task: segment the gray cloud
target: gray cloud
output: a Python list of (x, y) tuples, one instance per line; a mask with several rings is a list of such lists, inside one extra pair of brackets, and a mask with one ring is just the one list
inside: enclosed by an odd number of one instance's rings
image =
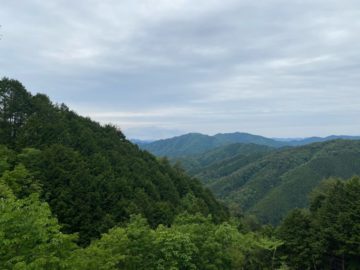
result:
[(360, 53), (358, 49), (360, 24), (360, 4), (356, 1), (316, 0), (295, 1), (273, 0), (266, 1), (202, 0), (194, 2), (189, 0), (95, 1), (64, 1), (17, 0), (13, 1), (1, 1), (0, 18), (2, 38), (0, 42), (0, 75), (19, 79), (33, 92), (44, 92), (58, 102), (65, 102), (81, 114), (90, 116), (103, 123), (112, 122), (128, 132), (128, 136), (149, 139), (190, 131), (209, 133), (239, 131), (252, 132), (269, 136), (297, 137), (315, 135), (344, 134), (360, 134), (360, 76)]

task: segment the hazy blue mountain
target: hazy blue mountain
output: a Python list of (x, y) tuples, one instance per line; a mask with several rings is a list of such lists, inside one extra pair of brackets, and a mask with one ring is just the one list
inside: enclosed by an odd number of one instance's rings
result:
[(170, 158), (175, 158), (200, 154), (213, 149), (217, 147), (236, 143), (251, 144), (255, 144), (278, 148), (288, 146), (300, 146), (317, 142), (323, 142), (337, 139), (360, 140), (360, 136), (334, 135), (322, 138), (323, 137), (314, 137), (299, 139), (295, 139), (267, 138), (262, 136), (246, 133), (237, 132), (233, 133), (221, 133), (211, 136), (198, 133), (191, 133), (179, 136), (147, 143), (132, 141), (138, 144), (141, 148), (150, 152), (158, 156), (166, 156)]
[(286, 142), (289, 146), (297, 146), (304, 145), (317, 142), (323, 142), (327, 141), (340, 139), (349, 140), (360, 140), (360, 136), (356, 136), (338, 135), (330, 135), (332, 136), (322, 137), (311, 137), (298, 140), (290, 140)]
[(158, 156), (178, 157), (183, 156), (198, 154), (215, 148), (221, 145), (225, 144), (220, 141), (212, 136), (205, 135), (198, 133), (190, 133), (184, 135), (162, 140), (156, 141), (149, 144), (140, 145), (141, 148), (146, 150)]
[(253, 135), (246, 133), (240, 133), (217, 134), (212, 136), (196, 133), (191, 133), (167, 139), (157, 141), (147, 144), (140, 144), (140, 147), (158, 156), (166, 156), (171, 158), (189, 156), (203, 153), (221, 146), (237, 143), (254, 144), (262, 145), (272, 147), (278, 147), (285, 146), (287, 144), (257, 135)]
[(221, 133), (214, 135), (215, 138), (224, 144), (231, 143), (245, 143), (245, 144), (249, 143), (268, 146), (273, 147), (281, 147), (286, 145), (285, 143), (268, 138), (262, 136), (250, 134), (248, 133), (234, 132), (236, 133)]

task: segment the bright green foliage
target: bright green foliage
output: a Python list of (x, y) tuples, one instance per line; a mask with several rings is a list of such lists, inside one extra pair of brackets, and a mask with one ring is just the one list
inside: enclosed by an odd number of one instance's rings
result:
[(31, 173), (27, 170), (23, 164), (15, 165), (15, 168), (11, 171), (5, 171), (1, 178), (0, 177), (0, 181), (6, 184), (18, 198), (22, 198), (27, 196), (33, 193), (37, 193), (41, 192), (41, 187), (39, 182), (34, 179)]
[(225, 223), (218, 225), (214, 224), (210, 217), (206, 218), (200, 215), (183, 215), (176, 218), (175, 223), (170, 227), (160, 226), (156, 229), (152, 229), (147, 225), (145, 220), (138, 216), (134, 216), (128, 226), (115, 228), (108, 233), (103, 235), (101, 239), (94, 242), (88, 247), (74, 254), (73, 259), (75, 267), (79, 269), (139, 269), (164, 269), (202, 269), (206, 270), (219, 269), (261, 269), (270, 269), (269, 262), (264, 259), (271, 260), (274, 249), (283, 243), (272, 239), (253, 234), (240, 234), (236, 226)]
[(88, 247), (75, 253), (74, 258), (74, 264), (76, 268), (81, 269), (164, 269), (193, 269), (191, 261), (192, 255), (196, 248), (191, 242), (187, 234), (182, 234), (172, 231), (166, 227), (160, 226), (154, 231), (147, 225), (146, 220), (137, 216), (133, 216), (128, 226), (115, 228), (109, 231), (109, 233), (103, 235), (101, 239), (94, 242)]
[(3, 145), (0, 145), (0, 177), (6, 170), (10, 169), (11, 165), (12, 162), (15, 156), (15, 155), (13, 152)]
[(0, 199), (15, 199), (15, 196), (13, 192), (9, 186), (3, 181), (0, 178)]
[(198, 269), (270, 269), (271, 259), (274, 249), (281, 245), (282, 243), (272, 238), (253, 233), (240, 233), (238, 229), (238, 224), (226, 223), (216, 225), (212, 222), (210, 217), (205, 218), (199, 215), (180, 215), (175, 221), (172, 227), (173, 230), (177, 230), (185, 234), (189, 234), (191, 240), (197, 248), (194, 259), (194, 263)]
[(73, 242), (74, 236), (62, 234), (56, 219), (51, 216), (51, 212), (47, 204), (40, 202), (36, 194), (32, 194), (29, 198), (18, 200), (14, 198), (6, 199), (0, 199), (0, 269), (22, 269), (26, 270), (57, 269), (69, 269), (69, 265), (66, 260), (76, 247)]
[(80, 250), (74, 255), (74, 265), (79, 269), (141, 269), (142, 266), (145, 270), (153, 264), (151, 256), (151, 250), (154, 248), (150, 245), (154, 238), (153, 232), (148, 225), (145, 220), (137, 216), (133, 216), (130, 223), (127, 227), (119, 227), (111, 229), (108, 233), (103, 235), (101, 239), (95, 241), (88, 247), (86, 249)]
[(35, 180), (34, 176), (26, 168), (22, 163), (18, 163), (18, 158), (15, 153), (4, 146), (0, 145), (0, 197), (5, 198), (10, 198), (15, 196), (19, 198), (25, 197), (33, 193), (41, 193), (41, 186), (39, 181)]
[(191, 242), (191, 238), (188, 234), (179, 232), (175, 230), (171, 230), (163, 226), (157, 228), (155, 234), (155, 238), (153, 248), (155, 252), (154, 256), (157, 258), (156, 262), (154, 266), (155, 269), (163, 270), (188, 269), (196, 269), (195, 265), (192, 261), (192, 257), (197, 251), (196, 246)]

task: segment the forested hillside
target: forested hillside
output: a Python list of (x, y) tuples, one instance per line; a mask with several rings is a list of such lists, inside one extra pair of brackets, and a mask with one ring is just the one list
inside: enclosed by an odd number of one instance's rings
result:
[(280, 142), (260, 136), (244, 133), (240, 133), (217, 134), (213, 136), (205, 135), (198, 133), (191, 133), (180, 136), (144, 144), (140, 144), (140, 147), (158, 156), (165, 156), (169, 158), (187, 157), (188, 156), (200, 154), (214, 149), (218, 147), (235, 143), (254, 144), (262, 145), (272, 147), (279, 147), (287, 145), (286, 143)]
[(266, 155), (271, 152), (275, 151), (277, 149), (266, 146), (254, 144), (244, 144), (237, 143), (228, 145), (221, 146), (201, 154), (180, 158), (169, 159), (173, 162), (178, 162), (180, 166), (185, 169), (187, 173), (202, 180), (203, 183), (208, 183), (214, 180), (230, 174), (231, 173), (248, 164)]
[(260, 267), (265, 269), (270, 261), (277, 263), (271, 253), (282, 243), (271, 234), (257, 234), (247, 231), (237, 220), (230, 221), (227, 209), (217, 202), (209, 191), (203, 188), (199, 181), (187, 176), (181, 171), (172, 167), (165, 159), (158, 159), (129, 142), (117, 128), (110, 126), (102, 126), (69, 110), (65, 105), (55, 105), (43, 94), (31, 95), (17, 80), (1, 79), (0, 84), (0, 256), (0, 269), (77, 269), (230, 269), (246, 267), (251, 270)]
[(287, 143), (290, 146), (300, 146), (318, 142), (324, 142), (328, 141), (341, 139), (346, 140), (360, 140), (360, 136), (356, 136), (338, 135), (330, 135), (332, 136), (322, 137), (311, 137), (298, 140), (288, 140)]
[[(231, 145), (219, 148), (214, 151), (210, 151), (201, 155), (184, 159), (179, 159), (185, 169), (191, 174), (201, 179), (216, 195), (230, 206), (240, 210), (247, 214), (254, 214), (264, 223), (278, 223), (286, 214), (290, 210), (297, 207), (306, 207), (309, 194), (323, 179), (332, 176), (346, 178), (360, 174), (360, 141), (336, 140), (327, 142), (312, 144), (300, 147), (274, 150), (249, 145), (246, 150), (242, 145)], [(204, 161), (208, 160), (214, 161), (209, 165)]]
[[(171, 223), (176, 215), (185, 210), (192, 212), (196, 210), (206, 215), (211, 213), (218, 222), (228, 217), (226, 209), (215, 200), (211, 192), (203, 188), (199, 182), (172, 168), (166, 160), (156, 158), (147, 152), (139, 150), (137, 146), (127, 141), (121, 131), (111, 126), (101, 126), (87, 118), (81, 117), (64, 105), (53, 105), (45, 95), (38, 94), (33, 97), (17, 80), (1, 79), (0, 84), (0, 141), (2, 153), (8, 153), (3, 159), (1, 175), (15, 179), (10, 181), (26, 181), (20, 178), (25, 177), (30, 184), (40, 190), (41, 198), (48, 202), (53, 212), (63, 226), (63, 231), (69, 233), (79, 233), (81, 243), (87, 243), (115, 225), (128, 220), (131, 214), (143, 214), (152, 226)], [(26, 194), (20, 193), (20, 198)]]
[[(102, 126), (90, 119), (79, 116), (64, 105), (53, 104), (44, 94), (31, 95), (17, 80), (1, 79), (0, 87), (0, 269), (53, 270), (124, 270), (195, 269), (204, 270), (257, 269), (315, 269), (360, 269), (360, 181), (358, 177), (347, 180), (335, 179), (321, 180), (332, 175), (347, 176), (359, 171), (360, 142), (336, 141), (290, 149), (274, 149), (270, 147), (251, 144), (236, 144), (218, 148), (188, 161), (188, 168), (199, 176), (203, 176), (219, 195), (244, 207), (254, 198), (259, 202), (247, 208), (247, 212), (273, 211), (265, 207), (274, 206), (282, 211), (297, 206), (296, 196), (311, 193), (308, 209), (295, 209), (277, 226), (261, 225), (239, 216), (229, 216), (228, 210), (195, 178), (186, 175), (177, 165), (173, 167), (166, 159), (157, 158), (128, 141), (119, 129), (111, 126)], [(259, 201), (256, 193), (243, 197), (240, 179), (244, 190), (257, 187), (262, 196)], [(279, 214), (274, 211), (274, 220), (279, 220)], [(216, 187), (225, 180), (224, 188)], [(293, 186), (300, 192), (294, 193)]]
[(178, 157), (196, 154), (204, 152), (217, 147), (222, 144), (214, 138), (210, 136), (197, 133), (190, 133), (188, 134), (168, 139), (161, 140), (145, 144), (140, 144), (140, 147), (158, 156)]

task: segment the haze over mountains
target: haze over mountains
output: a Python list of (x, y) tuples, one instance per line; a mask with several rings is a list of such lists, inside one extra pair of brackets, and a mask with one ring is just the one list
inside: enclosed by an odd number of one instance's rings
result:
[(240, 132), (233, 133), (219, 133), (213, 136), (197, 133), (190, 133), (166, 139), (159, 140), (151, 142), (148, 141), (132, 140), (133, 142), (138, 144), (141, 148), (146, 150), (158, 156), (177, 157), (199, 154), (210, 150), (220, 146), (228, 145), (234, 143), (242, 143), (249, 144), (249, 143), (279, 148), (279, 147), (292, 146), (299, 146), (317, 142), (323, 142), (336, 139), (359, 140), (360, 136), (333, 135), (326, 137), (312, 137), (300, 139), (279, 139), (271, 138)]

